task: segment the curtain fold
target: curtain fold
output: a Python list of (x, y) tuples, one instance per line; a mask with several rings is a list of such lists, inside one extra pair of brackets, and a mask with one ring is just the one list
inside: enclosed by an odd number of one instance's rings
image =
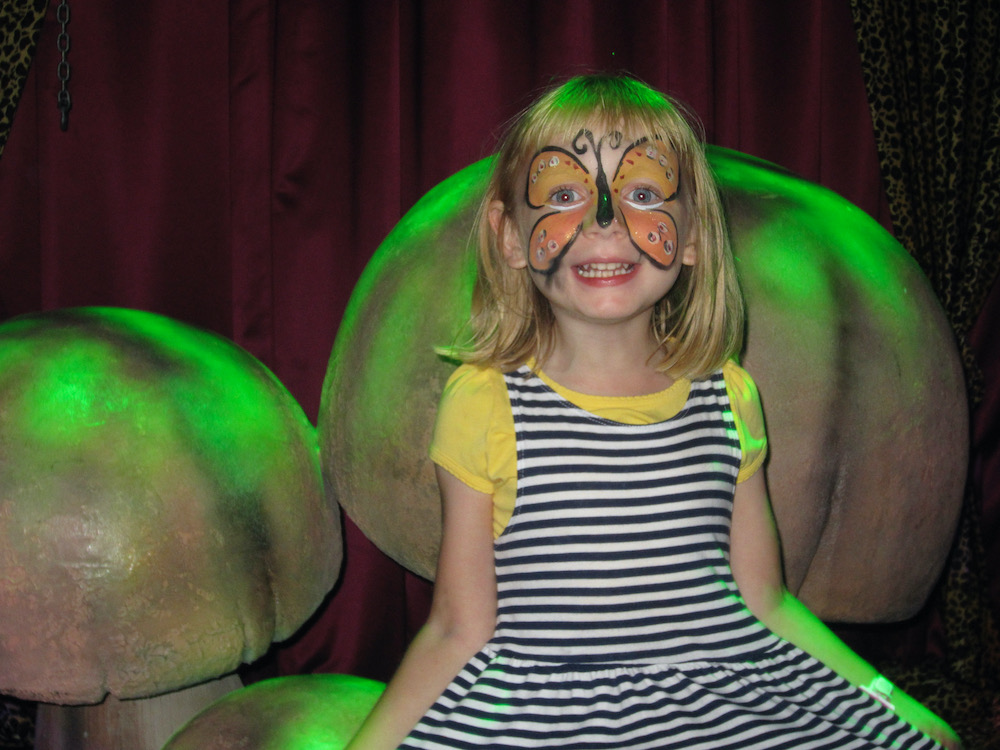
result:
[(273, 362), (275, 352), (274, 329), (274, 283), (272, 183), (275, 95), (275, 36), (276, 0), (232, 0), (228, 5), (228, 14), (213, 41), (220, 45), (224, 58), (220, 60), (221, 70), (227, 78), (219, 84), (218, 94), (227, 96), (213, 110), (218, 111), (220, 133), (225, 139), (221, 154), (225, 159), (223, 194), (226, 229), (223, 246), (213, 253), (226, 262), (229, 269), (228, 288), (218, 288), (220, 312), (228, 314), (228, 335), (264, 362)]

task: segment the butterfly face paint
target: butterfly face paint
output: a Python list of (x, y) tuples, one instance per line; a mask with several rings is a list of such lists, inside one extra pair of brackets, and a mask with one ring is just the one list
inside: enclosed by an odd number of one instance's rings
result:
[[(528, 170), (525, 197), (530, 212), (537, 216), (529, 236), (528, 261), (534, 271), (547, 275), (556, 272), (560, 261), (585, 226), (593, 222), (605, 228), (617, 217), (627, 229), (633, 245), (658, 267), (667, 268), (673, 263), (677, 250), (677, 225), (670, 211), (676, 204), (679, 186), (679, 173), (675, 151), (662, 142), (643, 139), (623, 148), (621, 132), (608, 133), (596, 143), (592, 132), (583, 128), (571, 142), (572, 151), (557, 145), (545, 146), (533, 157)], [(603, 163), (605, 157), (618, 165), (610, 182)], [(580, 158), (592, 153), (590, 170)]]
[(635, 247), (659, 267), (667, 269), (674, 261), (677, 254), (678, 235), (676, 222), (671, 211), (676, 205), (679, 187), (679, 173), (676, 152), (661, 142), (642, 140), (628, 147), (623, 154), (612, 183), (612, 194)]
[(581, 229), (586, 215), (598, 197), (592, 176), (578, 158), (565, 149), (550, 145), (538, 152), (532, 160), (526, 190), (526, 200), (529, 208), (545, 212), (534, 224), (529, 242), (528, 258), (531, 269), (546, 274), (557, 270), (559, 260), (570, 247)]

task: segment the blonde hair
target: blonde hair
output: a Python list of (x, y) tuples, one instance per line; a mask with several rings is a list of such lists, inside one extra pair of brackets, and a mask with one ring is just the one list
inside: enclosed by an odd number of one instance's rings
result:
[[(744, 312), (719, 197), (701, 142), (690, 122), (696, 122), (676, 101), (627, 76), (588, 75), (575, 77), (544, 94), (514, 120), (500, 144), (489, 185), (477, 215), (478, 265), (467, 344), (450, 350), (451, 355), (463, 361), (507, 370), (515, 368), (533, 357), (541, 363), (553, 344), (554, 319), (550, 306), (530, 278), (528, 268), (512, 269), (505, 261), (499, 244), (513, 217), (513, 209), (522, 195), (528, 160), (545, 144), (572, 139), (583, 125), (626, 133), (630, 138), (660, 139), (672, 146), (678, 155), (681, 177), (681, 196), (693, 221), (689, 231), (696, 241), (695, 265), (683, 267), (674, 287), (654, 308), (650, 326), (663, 357), (655, 368), (674, 377), (703, 378), (718, 368), (742, 348)], [(505, 208), (495, 233), (489, 221), (490, 204), (499, 200)]]

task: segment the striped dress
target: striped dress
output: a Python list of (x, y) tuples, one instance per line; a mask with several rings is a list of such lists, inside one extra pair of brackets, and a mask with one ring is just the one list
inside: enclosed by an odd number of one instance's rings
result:
[(402, 748), (502, 748), (557, 747), (566, 750), (607, 748), (762, 749), (794, 748), (931, 748), (937, 745), (803, 651), (772, 634), (746, 609), (728, 564), (729, 527), (741, 452), (722, 373), (692, 384), (686, 405), (674, 418), (652, 425), (627, 425), (600, 418), (563, 399), (526, 368), (506, 376), (517, 441), (517, 504), (509, 525), (495, 543), (499, 612), (494, 637), (462, 670), (403, 743)]

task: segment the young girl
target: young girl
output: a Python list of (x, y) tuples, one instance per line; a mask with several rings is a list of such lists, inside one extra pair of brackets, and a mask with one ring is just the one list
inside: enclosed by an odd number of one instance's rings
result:
[(699, 142), (674, 102), (629, 77), (584, 76), (545, 94), (517, 120), (502, 145), (480, 215), (480, 253), (470, 348), (444, 390), (431, 450), (443, 500), (443, 538), (431, 615), (351, 748), (438, 748), (922, 748), (959, 745), (957, 737), (942, 721), (893, 686), (843, 644), (784, 588), (778, 539), (761, 470), (766, 445), (757, 390), (748, 375), (731, 361), (742, 345), (743, 311), (718, 196)]

